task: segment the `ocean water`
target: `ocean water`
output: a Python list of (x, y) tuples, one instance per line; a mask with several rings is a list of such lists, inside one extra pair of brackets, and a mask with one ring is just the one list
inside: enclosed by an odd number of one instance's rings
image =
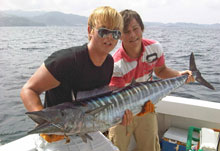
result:
[[(88, 42), (86, 26), (75, 26), (73, 27), (1, 27), (0, 30), (0, 144), (4, 144), (26, 135), (28, 131), (35, 126), (34, 122), (25, 115), (26, 110), (25, 109), (19, 95), (21, 88), (30, 77), (49, 55), (56, 50), (73, 46), (81, 45)], [(220, 29), (202, 28), (173, 28), (151, 27), (146, 27), (144, 34), (145, 38), (153, 39), (158, 41), (162, 44), (165, 55), (167, 66), (177, 70), (184, 70), (188, 69), (189, 63), (189, 56), (191, 52), (194, 52), (197, 66), (203, 74), (203, 77), (213, 85), (217, 89), (214, 91), (210, 90), (197, 83), (189, 84), (181, 87), (170, 95), (206, 100), (220, 103), (220, 33)], [(112, 55), (121, 44), (119, 40), (117, 47), (111, 52)], [(42, 94), (40, 98), (44, 98)]]

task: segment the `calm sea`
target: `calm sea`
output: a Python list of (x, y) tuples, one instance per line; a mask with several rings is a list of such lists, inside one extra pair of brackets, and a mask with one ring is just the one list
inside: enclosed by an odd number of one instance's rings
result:
[[(20, 90), (23, 85), (50, 54), (58, 49), (81, 45), (88, 42), (87, 35), (87, 26), (76, 26), (74, 27), (1, 27), (0, 30), (0, 144), (4, 144), (11, 141), (26, 135), (27, 131), (33, 128), (35, 124), (24, 114), (26, 111), (19, 96)], [(216, 102), (220, 102), (220, 33), (220, 29), (214, 29), (204, 28), (200, 29), (188, 28), (170, 28), (146, 27), (144, 34), (144, 37), (157, 40), (162, 44), (165, 54), (167, 67), (168, 66), (178, 70), (184, 70), (188, 69), (189, 59), (190, 52), (194, 52), (197, 65), (206, 80), (210, 82), (216, 89), (215, 91), (210, 90), (196, 83), (183, 86), (170, 95), (172, 95), (205, 100)], [(116, 48), (117, 49), (121, 44), (120, 40)], [(115, 50), (111, 52), (114, 53)]]

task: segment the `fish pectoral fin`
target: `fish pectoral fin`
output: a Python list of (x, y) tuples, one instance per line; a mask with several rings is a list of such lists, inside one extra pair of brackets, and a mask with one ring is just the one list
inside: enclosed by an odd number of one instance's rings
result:
[(95, 115), (101, 112), (101, 111), (107, 108), (113, 104), (111, 103), (106, 103), (106, 105), (101, 106), (95, 109), (87, 111), (85, 113), (93, 116), (97, 116)]
[(92, 89), (94, 90), (82, 91), (78, 91), (76, 96), (76, 100), (81, 100), (95, 97), (103, 95), (112, 93), (114, 90), (119, 89), (117, 88), (112, 86), (106, 85), (98, 88)]
[(81, 138), (83, 141), (83, 142), (87, 143), (87, 139), (93, 140), (93, 138), (89, 135), (85, 133), (86, 134), (78, 134)]

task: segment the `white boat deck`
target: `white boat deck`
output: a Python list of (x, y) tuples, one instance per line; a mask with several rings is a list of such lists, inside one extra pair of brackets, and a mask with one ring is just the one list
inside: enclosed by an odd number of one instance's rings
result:
[(36, 151), (35, 138), (39, 135), (37, 134), (32, 134), (21, 138), (9, 143), (2, 146), (0, 146), (0, 151)]
[[(161, 101), (156, 105), (156, 110), (158, 114), (159, 135), (162, 136), (166, 130), (170, 127), (176, 127), (186, 129), (190, 126), (198, 127), (201, 128), (201, 127), (214, 128), (220, 129), (220, 117), (219, 119), (220, 111), (220, 103), (191, 99), (184, 98), (171, 96), (167, 96)], [(0, 146), (0, 151), (12, 151), (16, 150), (29, 151), (36, 151), (35, 146), (35, 141), (34, 141), (37, 134), (32, 134), (19, 139), (9, 143), (2, 146)], [(136, 144), (134, 143), (130, 145), (131, 148)]]
[(201, 128), (203, 127), (220, 129), (220, 103), (201, 100), (191, 99), (179, 97), (169, 96), (167, 96), (161, 101), (156, 105), (156, 110), (158, 114), (159, 135), (162, 136), (165, 131), (170, 127), (176, 127), (186, 129), (190, 126), (198, 127)]

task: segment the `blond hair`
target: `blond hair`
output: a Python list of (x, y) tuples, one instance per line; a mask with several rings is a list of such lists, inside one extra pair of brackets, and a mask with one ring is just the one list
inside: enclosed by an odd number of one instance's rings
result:
[[(98, 25), (101, 25), (109, 29), (119, 29), (121, 32), (123, 28), (123, 19), (119, 12), (118, 12), (114, 9), (108, 6), (103, 6), (95, 9), (89, 17), (88, 22), (88, 26), (92, 29)], [(89, 37), (89, 41), (91, 38), (92, 37)]]

